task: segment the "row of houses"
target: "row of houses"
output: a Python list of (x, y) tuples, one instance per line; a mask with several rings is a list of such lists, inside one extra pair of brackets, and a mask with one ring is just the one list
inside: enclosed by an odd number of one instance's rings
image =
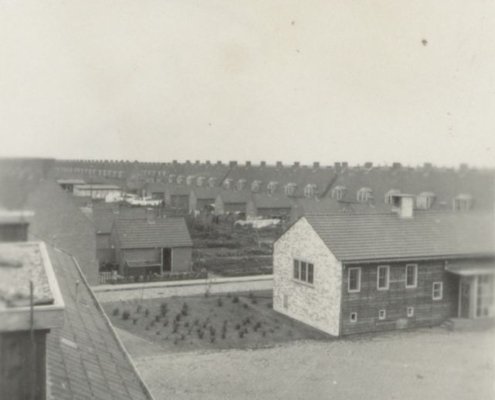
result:
[[(166, 186), (177, 187), (176, 191), (197, 188), (220, 188), (227, 191), (245, 191), (258, 194), (281, 195), (291, 198), (333, 198), (340, 201), (370, 203), (377, 205), (390, 203), (391, 195), (398, 193), (415, 193), (418, 197), (418, 207), (426, 208), (493, 209), (494, 182), (495, 176), (494, 171), (474, 169), (463, 164), (458, 168), (439, 168), (427, 163), (419, 167), (410, 167), (395, 163), (389, 166), (374, 166), (371, 162), (358, 166), (350, 166), (345, 162), (338, 162), (328, 166), (322, 166), (316, 162), (309, 167), (296, 162), (292, 165), (284, 165), (280, 162), (270, 166), (264, 162), (257, 165), (248, 163), (241, 165), (234, 161), (229, 163), (191, 162), (180, 163), (174, 161), (169, 163), (125, 163), (127, 176), (122, 178), (112, 178), (109, 173), (102, 172), (109, 183), (118, 181), (124, 189), (140, 192), (147, 190), (146, 185), (155, 183)], [(106, 171), (122, 163), (79, 161), (58, 161), (56, 170), (65, 177), (69, 174), (79, 174), (94, 178), (93, 170)]]

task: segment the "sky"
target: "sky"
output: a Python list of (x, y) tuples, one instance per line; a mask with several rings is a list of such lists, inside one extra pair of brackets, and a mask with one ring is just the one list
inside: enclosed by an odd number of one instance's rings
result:
[(490, 0), (340, 0), (83, 0), (0, 1), (0, 156), (36, 156), (40, 157), (141, 160), (145, 161), (196, 160), (274, 161), (331, 164), (336, 161), (386, 163), (456, 165), (463, 162), (482, 167), (495, 167), (495, 2)]

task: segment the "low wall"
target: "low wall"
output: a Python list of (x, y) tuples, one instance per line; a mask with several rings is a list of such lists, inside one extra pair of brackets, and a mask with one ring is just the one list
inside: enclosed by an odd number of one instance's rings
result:
[(207, 290), (210, 294), (234, 292), (240, 292), (266, 290), (273, 290), (273, 275), (264, 275), (262, 276), (236, 277), (234, 278), (214, 278), (198, 280), (163, 282), (142, 283), (115, 285), (105, 285), (93, 286), (92, 289), (100, 302), (108, 302), (170, 297), (175, 296), (183, 296), (204, 295)]

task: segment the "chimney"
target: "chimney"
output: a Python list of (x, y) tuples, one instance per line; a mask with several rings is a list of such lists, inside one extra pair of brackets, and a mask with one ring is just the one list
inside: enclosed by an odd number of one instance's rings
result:
[(314, 162), (313, 164), (313, 168), (320, 168), (320, 163), (318, 162)]
[(245, 165), (246, 167), (250, 167), (251, 165), (251, 161), (246, 161)]
[(201, 164), (200, 163), (200, 160), (196, 160), (195, 163), (197, 165)]
[(210, 166), (211, 164), (210, 160), (206, 160), (205, 163), (207, 166)]
[(344, 161), (342, 162), (341, 163), (342, 168), (348, 168), (348, 162)]
[(46, 247), (42, 242), (23, 242), (0, 243), (0, 268), (2, 275), (0, 287), (4, 293), (0, 310), (0, 399), (28, 399), (45, 400), (47, 376), (46, 369), (46, 339), (51, 329), (61, 327), (64, 322), (64, 303)]
[(260, 166), (265, 167), (266, 165), (266, 161), (261, 161), (260, 164)]
[(300, 167), (300, 163), (301, 162), (297, 161), (295, 162), (294, 162), (293, 166), (296, 168)]
[(372, 168), (373, 164), (372, 162), (366, 162), (364, 165), (364, 167), (368, 169)]
[(397, 169), (401, 168), (401, 163), (399, 162), (393, 162), (392, 167), (393, 169)]
[(237, 161), (230, 161), (229, 164), (230, 167), (233, 167), (237, 165)]
[(222, 166), (222, 161), (220, 160), (219, 160), (215, 163), (220, 166), (221, 164)]
[(276, 167), (281, 168), (283, 165), (281, 161), (277, 161), (276, 163)]
[(34, 213), (29, 211), (9, 211), (0, 209), (0, 242), (26, 242), (28, 239), (28, 227), (30, 221), (34, 215)]
[(406, 194), (395, 194), (391, 196), (392, 206), (392, 211), (397, 213), (398, 216), (402, 219), (409, 219), (413, 218), (414, 203), (415, 197), (414, 195)]
[(432, 167), (432, 163), (428, 162), (425, 162), (423, 165), (424, 169), (431, 169)]

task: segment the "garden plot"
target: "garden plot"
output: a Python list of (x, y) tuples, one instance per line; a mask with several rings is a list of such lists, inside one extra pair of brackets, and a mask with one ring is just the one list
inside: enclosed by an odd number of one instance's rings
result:
[(209, 349), (252, 348), (269, 347), (277, 343), (305, 339), (323, 339), (327, 336), (295, 321), (289, 319), (273, 311), (271, 292), (250, 292), (252, 293), (186, 297), (175, 297), (164, 299), (107, 303), (103, 305), (112, 322), (116, 327), (160, 345), (166, 352), (174, 352)]

